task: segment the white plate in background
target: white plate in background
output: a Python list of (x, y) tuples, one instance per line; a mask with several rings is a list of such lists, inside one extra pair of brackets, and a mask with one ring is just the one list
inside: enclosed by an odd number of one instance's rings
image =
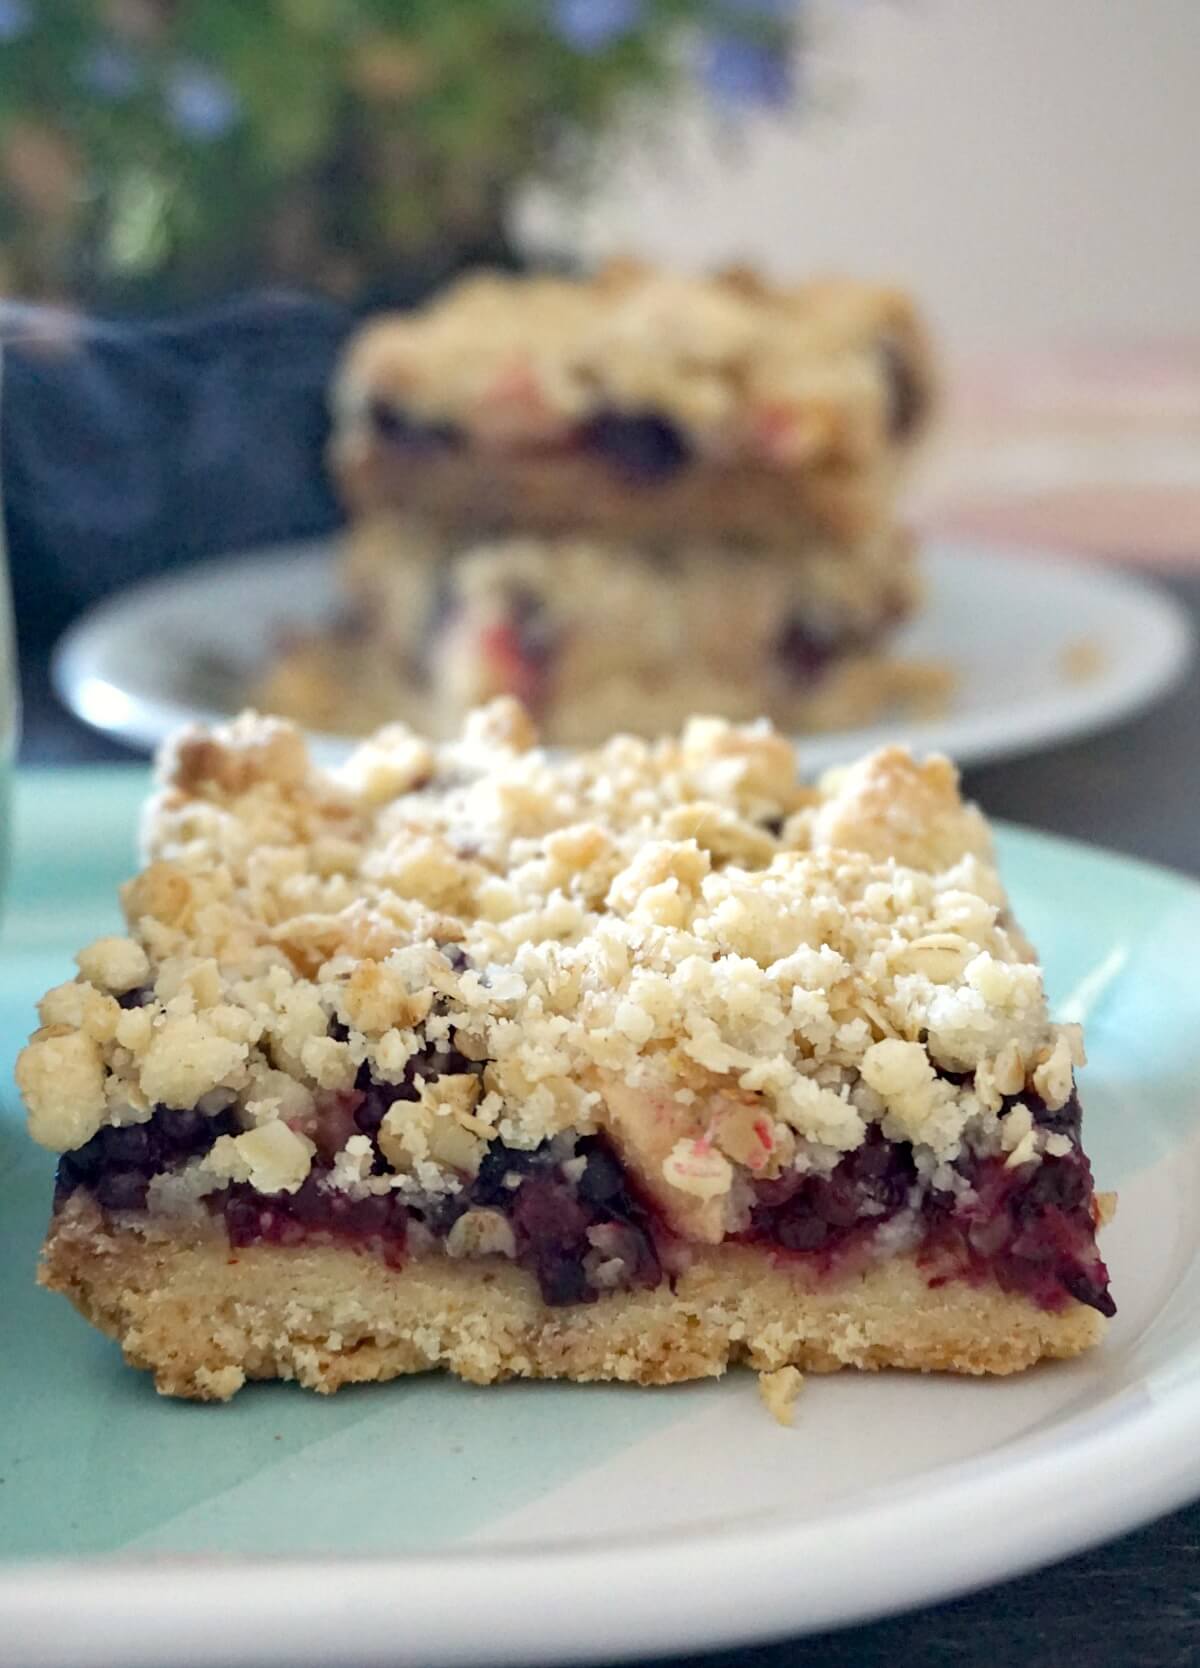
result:
[[(898, 655), (950, 662), (958, 680), (946, 712), (926, 720), (900, 716), (880, 724), (804, 737), (799, 742), (806, 767), (815, 772), (889, 741), (905, 741), (920, 751), (944, 750), (964, 765), (1030, 751), (1113, 724), (1162, 695), (1186, 667), (1193, 643), (1186, 615), (1170, 597), (1146, 583), (1099, 565), (1047, 554), (943, 541), (931, 543), (924, 556), (928, 598), (924, 611), (896, 639)], [(331, 540), (222, 559), (131, 588), (95, 607), (67, 632), (56, 650), (53, 673), (61, 699), (85, 722), (137, 747), (152, 747), (183, 722), (213, 722), (239, 709), (282, 633), (315, 629), (333, 618), (338, 604)], [(352, 744), (346, 737), (318, 737), (322, 757), (334, 759)]]

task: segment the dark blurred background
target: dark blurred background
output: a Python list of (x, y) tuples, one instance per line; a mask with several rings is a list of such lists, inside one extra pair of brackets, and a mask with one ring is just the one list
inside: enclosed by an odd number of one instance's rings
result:
[(790, 0), (269, 0), (246, 6), (203, 0), (0, 0), (0, 290), (12, 298), (2, 317), (8, 349), (3, 468), (18, 627), (28, 680), (37, 685), (47, 649), (71, 616), (109, 590), (207, 554), (331, 529), (338, 517), (322, 471), (326, 386), (340, 346), (356, 317), (376, 307), (408, 305), (468, 266), (517, 264), (511, 231), (517, 196), (535, 180), (574, 190), (598, 172), (597, 142), (615, 127), (652, 134), (670, 96), (697, 85), (731, 124), (748, 106), (788, 106), (806, 35), (805, 7)]
[(8, 354), (2, 461), (18, 625), (30, 693), (42, 699), (47, 648), (71, 617), (104, 594), (185, 560), (333, 528), (338, 514), (321, 469), (328, 375), (354, 319), (379, 306), (407, 305), (470, 265), (586, 261), (626, 249), (690, 267), (747, 258), (784, 277), (836, 267), (910, 283), (941, 333), (951, 360), (952, 417), (921, 506), (929, 521), (1130, 555), (1178, 556), (1200, 546), (1199, 239), (1191, 164), (1200, 140), (1200, 10), (1192, 0), (1055, 0), (694, 0), (60, 0), (0, 0), (0, 292)]

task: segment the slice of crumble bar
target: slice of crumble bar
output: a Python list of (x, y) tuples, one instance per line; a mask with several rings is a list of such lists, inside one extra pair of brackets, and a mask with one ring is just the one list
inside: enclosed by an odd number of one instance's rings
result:
[(931, 705), (947, 695), (948, 668), (893, 655), (891, 640), (918, 605), (922, 588), (911, 535), (897, 527), (844, 548), (829, 541), (769, 552), (697, 544), (670, 560), (664, 552), (578, 539), (506, 538), (463, 549), (404, 518), (380, 516), (349, 530), (338, 572), (345, 606), (339, 621), (309, 634), (290, 634), (255, 691), (254, 704), (318, 730), (362, 735), (396, 719), (412, 720), (440, 736), (457, 736), (468, 712), (498, 695), (515, 694), (534, 715), (547, 745), (588, 746), (621, 730), (656, 736), (676, 730), (697, 710), (743, 721), (766, 714), (781, 730), (807, 732), (867, 723), (889, 706)]
[(523, 709), (506, 699), (473, 714), (460, 740), (435, 747), (401, 726), (379, 732), (336, 774), (317, 770), (291, 726), (249, 715), (216, 732), (188, 731), (166, 750), (145, 824), (146, 867), (122, 891), (129, 933), (82, 950), (77, 978), (50, 991), (17, 1069), (34, 1138), (62, 1155), (40, 1280), (64, 1293), (168, 1394), (224, 1400), (248, 1378), (291, 1377), (319, 1390), (443, 1366), (477, 1383), (519, 1376), (672, 1383), (744, 1361), (763, 1372), (888, 1366), (999, 1374), (1090, 1347), (1114, 1310), (1094, 1234), (1103, 1214), (1080, 1141), (1078, 1030), (1049, 1022), (1040, 969), (1008, 913), (984, 819), (961, 800), (952, 766), (888, 749), (810, 789), (798, 781), (792, 748), (769, 728), (695, 719), (672, 741), (618, 740), (565, 760), (540, 752)]
[(622, 730), (653, 736), (677, 729), (697, 710), (737, 720), (765, 715), (781, 728), (806, 732), (868, 723), (886, 711), (942, 703), (952, 683), (949, 667), (896, 656), (896, 633), (920, 601), (913, 535), (902, 525), (900, 495), (934, 419), (938, 383), (930, 337), (912, 302), (900, 291), (841, 278), (779, 287), (745, 270), (698, 277), (622, 262), (589, 277), (475, 273), (413, 310), (368, 321), (352, 339), (334, 382), (330, 469), (350, 522), (335, 618), (281, 637), (250, 694), (250, 703), (338, 734), (368, 734), (382, 721), (415, 720), (441, 738), (458, 735), (470, 709), (499, 694), (521, 699), (548, 743), (591, 746)]
[(347, 505), (358, 518), (389, 507), (429, 519), (444, 530), (650, 540), (727, 539), (791, 548), (808, 536), (859, 538), (892, 523), (896, 489), (929, 425), (936, 398), (934, 358), (926, 327), (901, 291), (841, 278), (780, 287), (744, 270), (702, 278), (619, 261), (591, 278), (479, 273), (459, 282), (421, 308), (371, 321), (355, 338), (336, 381), (332, 464)]

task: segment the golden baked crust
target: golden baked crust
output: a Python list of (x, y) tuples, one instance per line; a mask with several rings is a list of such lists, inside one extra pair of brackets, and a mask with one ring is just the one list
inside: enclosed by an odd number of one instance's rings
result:
[(203, 1400), (227, 1400), (249, 1379), (290, 1378), (319, 1391), (441, 1368), (481, 1385), (512, 1377), (620, 1381), (653, 1386), (720, 1374), (740, 1362), (764, 1372), (791, 1365), (816, 1373), (888, 1367), (967, 1374), (1009, 1374), (1043, 1360), (1073, 1357), (1098, 1342), (1105, 1324), (1096, 1311), (1073, 1302), (1051, 1313), (993, 1285), (952, 1282), (931, 1289), (910, 1254), (899, 1255), (839, 1279), (808, 1280), (799, 1268), (745, 1246), (697, 1247), (671, 1287), (608, 1294), (589, 1305), (553, 1309), (541, 1300), (533, 1277), (499, 1257), (456, 1262), (440, 1256), (411, 1261), (399, 1271), (368, 1255), (335, 1246), (229, 1248), (221, 1237), (192, 1237), (147, 1223), (136, 1228), (106, 1222), (90, 1203), (78, 1196), (54, 1217), (43, 1255), (40, 1283), (67, 1295), (86, 1318), (120, 1343), (131, 1365), (153, 1371), (160, 1393)]

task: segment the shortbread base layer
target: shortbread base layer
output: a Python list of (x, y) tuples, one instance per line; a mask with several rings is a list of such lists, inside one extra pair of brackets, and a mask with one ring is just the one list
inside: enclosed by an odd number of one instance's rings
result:
[(161, 1394), (201, 1400), (227, 1400), (249, 1379), (293, 1379), (324, 1394), (352, 1384), (442, 1368), (478, 1385), (519, 1377), (662, 1385), (721, 1374), (739, 1362), (761, 1371), (791, 1365), (813, 1373), (891, 1368), (979, 1375), (1015, 1373), (1045, 1358), (1071, 1358), (1100, 1341), (1106, 1322), (1081, 1303), (1051, 1313), (995, 1286), (954, 1281), (932, 1288), (910, 1254), (839, 1275), (815, 1275), (797, 1263), (745, 1245), (697, 1247), (670, 1286), (606, 1294), (590, 1305), (546, 1306), (531, 1275), (499, 1258), (456, 1262), (441, 1256), (410, 1259), (398, 1270), (368, 1251), (342, 1245), (232, 1248), (217, 1235), (182, 1236), (174, 1227), (109, 1222), (91, 1202), (75, 1197), (55, 1215), (44, 1249), (38, 1280), (67, 1296), (88, 1320), (118, 1341), (131, 1365), (151, 1371)]
[(356, 428), (335, 438), (329, 459), (344, 502), (354, 517), (392, 510), (419, 515), (468, 537), (515, 532), (542, 536), (585, 535), (622, 540), (711, 540), (714, 536), (785, 546), (809, 534), (851, 540), (871, 535), (889, 524), (904, 471), (903, 455), (889, 456), (864, 469), (833, 464), (798, 471), (745, 463), (729, 466), (700, 462), (664, 479), (633, 484), (602, 460), (574, 451), (520, 454), (473, 446), (459, 451), (411, 453)]

